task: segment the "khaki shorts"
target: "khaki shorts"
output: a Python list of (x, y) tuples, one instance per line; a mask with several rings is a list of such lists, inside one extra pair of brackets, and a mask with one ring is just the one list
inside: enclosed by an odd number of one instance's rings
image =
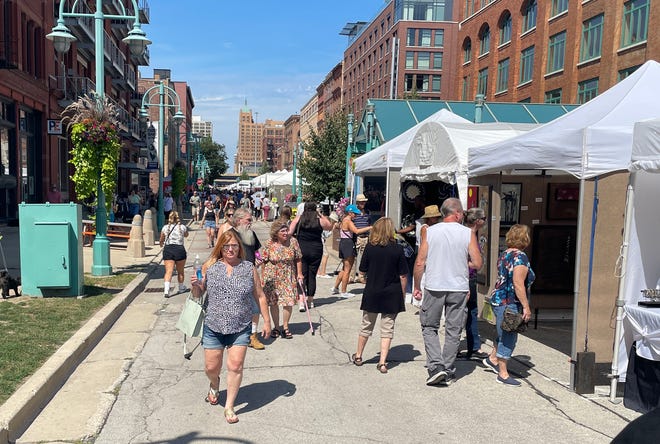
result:
[[(395, 321), (397, 314), (381, 314), (380, 331), (380, 338), (393, 338)], [(377, 317), (379, 313), (375, 313), (363, 311), (362, 322), (359, 335), (365, 337), (370, 337), (374, 329)]]

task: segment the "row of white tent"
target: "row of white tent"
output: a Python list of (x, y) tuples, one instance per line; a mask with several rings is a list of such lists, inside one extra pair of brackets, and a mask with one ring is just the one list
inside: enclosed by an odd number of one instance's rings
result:
[[(660, 187), (660, 176), (646, 173), (660, 171), (660, 90), (660, 63), (648, 61), (630, 76), (580, 107), (544, 125), (474, 124), (443, 110), (378, 148), (355, 160), (354, 173), (361, 176), (380, 174), (400, 169), (400, 180), (440, 180), (458, 185), (460, 198), (465, 200), (468, 178), (478, 176), (515, 170), (559, 170), (570, 174), (581, 180), (580, 209), (584, 203), (584, 181), (613, 172), (632, 170), (628, 201), (623, 253), (625, 264), (618, 297), (627, 304), (637, 304), (641, 288), (654, 288), (660, 273), (660, 236), (657, 230), (657, 221), (660, 215), (657, 203), (657, 191)], [(624, 346), (616, 360), (622, 326), (618, 321), (612, 374), (624, 374), (627, 352)], [(660, 337), (656, 336), (654, 349), (660, 351)], [(581, 265), (576, 259), (576, 277)], [(578, 240), (582, 228), (578, 225)]]
[(300, 181), (300, 175), (295, 173), (299, 171), (288, 171), (284, 169), (275, 172), (271, 172), (263, 174), (252, 179), (253, 187), (260, 188), (266, 188), (272, 186), (292, 186), (294, 179)]

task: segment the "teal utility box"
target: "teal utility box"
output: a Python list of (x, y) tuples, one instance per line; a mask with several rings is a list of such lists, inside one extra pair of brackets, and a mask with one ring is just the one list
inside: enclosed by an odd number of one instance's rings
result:
[(83, 294), (82, 206), (73, 203), (63, 204), (32, 204), (20, 203), (19, 208), (19, 230), (22, 290), (24, 295), (40, 297), (79, 296)]

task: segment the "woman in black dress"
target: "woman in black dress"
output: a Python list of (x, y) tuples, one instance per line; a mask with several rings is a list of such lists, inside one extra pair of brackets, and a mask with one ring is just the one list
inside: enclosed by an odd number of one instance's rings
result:
[(397, 244), (394, 238), (395, 228), (391, 218), (380, 218), (373, 226), (359, 268), (361, 272), (365, 273), (367, 281), (364, 289), (362, 302), (360, 307), (363, 311), (361, 328), (359, 333), (356, 353), (352, 355), (352, 362), (359, 367), (363, 364), (362, 355), (368, 339), (372, 334), (378, 314), (381, 314), (380, 331), (381, 338), (379, 363), (376, 368), (382, 373), (387, 373), (387, 357), (393, 336), (395, 320), (398, 313), (405, 311), (404, 298), (408, 272), (408, 267), (404, 252), (403, 247)]
[[(322, 236), (323, 230), (330, 230), (332, 227), (332, 222), (317, 210), (317, 204), (314, 202), (305, 202), (304, 207), (304, 211), (294, 219), (289, 230), (297, 239), (302, 252), (302, 261), (303, 283), (304, 289), (307, 297), (308, 307), (313, 308), (313, 300), (316, 290), (316, 277), (323, 254), (323, 245)], [(304, 312), (305, 308), (302, 299), (299, 302), (299, 311)]]

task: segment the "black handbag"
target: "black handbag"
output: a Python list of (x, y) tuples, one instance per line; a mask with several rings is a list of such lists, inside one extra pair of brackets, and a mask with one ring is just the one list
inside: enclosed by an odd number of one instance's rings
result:
[(527, 330), (527, 323), (523, 319), (523, 315), (514, 311), (508, 307), (507, 307), (504, 312), (501, 326), (502, 330), (509, 332), (514, 332), (521, 333)]

